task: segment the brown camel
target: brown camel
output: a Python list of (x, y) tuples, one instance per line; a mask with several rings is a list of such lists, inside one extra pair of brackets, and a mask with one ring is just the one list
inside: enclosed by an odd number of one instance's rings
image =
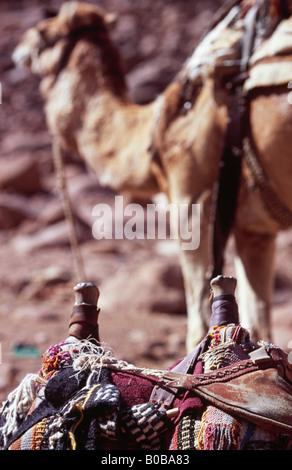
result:
[[(43, 20), (26, 32), (14, 53), (15, 62), (25, 64), (40, 77), (48, 125), (53, 137), (58, 139), (62, 148), (77, 152), (97, 174), (100, 182), (116, 190), (140, 193), (150, 196), (163, 191), (174, 205), (200, 203), (200, 244), (197, 250), (180, 249), (180, 260), (184, 278), (188, 312), (188, 328), (187, 349), (191, 350), (205, 335), (209, 319), (204, 316), (201, 301), (206, 279), (212, 266), (210, 243), (212, 234), (212, 201), (228, 119), (229, 91), (218, 78), (222, 67), (216, 68), (216, 78), (212, 72), (197, 74), (196, 60), (208, 52), (208, 35), (178, 76), (154, 102), (143, 106), (132, 103), (129, 99), (118, 52), (111, 38), (106, 14), (95, 6), (70, 2), (62, 6), (57, 16)], [(273, 285), (273, 269), (276, 236), (282, 225), (270, 215), (265, 206), (259, 189), (244, 159), (242, 167), (237, 210), (233, 230), (237, 250), (236, 263), (238, 282), (238, 296), (243, 327), (248, 328), (253, 338), (270, 339), (269, 315)], [(292, 196), (290, 182), (292, 163), (290, 156), (292, 133), (292, 109), (288, 102), (287, 84), (250, 90), (250, 124), (254, 149), (271, 185), (288, 209), (292, 211)], [(224, 60), (236, 59), (242, 30), (234, 28), (229, 31), (229, 45)], [(192, 86), (190, 99), (183, 99), (186, 87), (191, 82)], [(198, 222), (190, 217), (189, 222), (196, 231)], [(179, 240), (181, 248), (183, 240)]]

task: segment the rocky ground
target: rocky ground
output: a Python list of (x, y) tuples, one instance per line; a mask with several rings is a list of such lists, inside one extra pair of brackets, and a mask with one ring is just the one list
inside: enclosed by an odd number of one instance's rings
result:
[[(0, 328), (1, 359), (0, 372), (0, 401), (21, 379), (25, 373), (37, 371), (41, 363), (41, 354), (49, 346), (66, 337), (74, 296), (73, 287), (77, 281), (64, 218), (52, 162), (50, 137), (47, 131), (37, 79), (24, 70), (16, 69), (11, 60), (11, 54), (23, 31), (42, 17), (43, 2), (35, 0), (1, 0), (0, 60), (2, 101), (0, 109)], [(186, 312), (182, 280), (175, 241), (119, 240), (95, 240), (92, 234), (92, 208), (97, 204), (107, 202), (113, 206), (116, 194), (100, 187), (96, 178), (76, 156), (66, 155), (66, 173), (75, 216), (81, 250), (88, 280), (94, 281), (99, 286), (101, 314), (99, 319), (101, 339), (110, 345), (119, 357), (139, 365), (166, 367), (185, 354)], [(193, 49), (214, 13), (223, 1), (163, 0), (138, 0), (100, 0), (99, 5), (120, 15), (114, 34), (124, 60), (127, 77), (133, 100), (143, 104), (156, 96), (171, 80)], [(288, 231), (279, 237), (277, 256), (277, 271), (272, 321), (275, 342), (287, 350), (292, 337), (291, 295), (292, 279), (292, 232)], [(232, 249), (228, 256), (227, 272), (233, 274)], [(46, 1), (47, 8), (58, 8), (63, 1)]]

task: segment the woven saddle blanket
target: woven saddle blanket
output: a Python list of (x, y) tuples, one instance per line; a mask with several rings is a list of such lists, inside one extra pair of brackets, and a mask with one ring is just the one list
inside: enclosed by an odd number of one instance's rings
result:
[[(288, 84), (292, 79), (292, 19), (283, 17), (284, 12), (280, 10), (280, 3), (273, 0), (265, 0), (258, 9), (254, 19), (254, 31), (250, 33), (253, 42), (248, 60), (248, 76), (244, 86), (246, 91), (261, 87), (284, 85)], [(251, 9), (255, 6), (256, 1), (246, 0), (233, 7), (223, 19), (205, 37), (188, 60), (182, 73), (183, 76), (187, 76), (191, 81), (202, 80), (211, 77), (215, 78), (234, 75), (238, 72), (243, 55), (242, 42), (244, 38), (244, 33), (248, 27), (246, 20), (248, 15), (252, 15)], [(291, 6), (288, 1), (286, 15), (290, 13)]]
[[(265, 448), (286, 449), (291, 447), (292, 437), (289, 423), (279, 424), (279, 410), (272, 411), (275, 398), (262, 395), (254, 410), (257, 417), (261, 412), (261, 403), (264, 402), (273, 426), (265, 426), (265, 422), (249, 419), (249, 415), (238, 413), (238, 408), (245, 406), (244, 401), (239, 399), (242, 383), (224, 378), (226, 371), (247, 359), (254, 348), (245, 330), (238, 326), (230, 325), (222, 327), (214, 327), (208, 338), (207, 346), (198, 357), (191, 374), (181, 375), (174, 374), (175, 365), (168, 371), (142, 369), (115, 359), (110, 351), (98, 344), (68, 339), (48, 349), (44, 355), (41, 369), (38, 374), (30, 374), (8, 397), (1, 410), (0, 423), (0, 448), (15, 450), (72, 450), (76, 449), (89, 450), (136, 450), (141, 449), (162, 450), (199, 449), (203, 450)], [(172, 406), (180, 411), (175, 418), (168, 416), (166, 409), (150, 400), (155, 386), (164, 387), (174, 391), (175, 381), (188, 378), (191, 382), (179, 385)], [(279, 394), (279, 404), (291, 417), (292, 401), (292, 386), (285, 382), (277, 389), (277, 381), (267, 379), (266, 388), (258, 385), (255, 392), (262, 393), (272, 385), (273, 394)], [(244, 380), (246, 390), (254, 388), (246, 373)], [(222, 372), (221, 377), (216, 375), (217, 381), (211, 376), (217, 371)], [(218, 400), (223, 389), (223, 407)], [(226, 397), (224, 389), (232, 387)], [(265, 373), (260, 379), (265, 384)], [(230, 397), (238, 398), (231, 403)], [(195, 388), (189, 385), (194, 380)], [(168, 384), (171, 377), (172, 385)]]
[(249, 90), (261, 87), (264, 87), (288, 84), (292, 79), (292, 18), (282, 21), (275, 30), (271, 37), (264, 41), (255, 52), (250, 59), (250, 64), (249, 77), (245, 84), (245, 89)]

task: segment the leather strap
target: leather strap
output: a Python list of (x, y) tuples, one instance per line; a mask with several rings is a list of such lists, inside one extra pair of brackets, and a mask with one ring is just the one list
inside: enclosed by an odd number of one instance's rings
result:
[(245, 72), (247, 70), (249, 61), (251, 56), (254, 43), (255, 31), (256, 22), (259, 9), (261, 4), (261, 0), (256, 0), (254, 5), (247, 13), (244, 19), (244, 27), (245, 31), (244, 33), (242, 50), (241, 67), (241, 72)]
[[(261, 352), (257, 355), (253, 355), (253, 359), (248, 359), (208, 373), (196, 375), (184, 374), (177, 374), (176, 378), (169, 383), (172, 387), (183, 388), (189, 390), (193, 390), (196, 395), (230, 414), (241, 417), (257, 425), (292, 436), (292, 386), (278, 372), (276, 363), (282, 363), (282, 355), (278, 356), (277, 362), (270, 356)], [(176, 374), (170, 372), (165, 375), (167, 379), (174, 378)]]
[(69, 323), (69, 335), (81, 340), (82, 339), (90, 337), (94, 338), (99, 342), (99, 335), (98, 320), (99, 310), (94, 305), (86, 304), (80, 304), (73, 307), (72, 315), (71, 315)]
[[(150, 397), (150, 402), (156, 405), (159, 405), (160, 409), (166, 409), (170, 408), (178, 393), (178, 389), (172, 388), (168, 385), (168, 381), (166, 380), (162, 383), (158, 384), (154, 387)], [(175, 366), (171, 370), (172, 373), (187, 374), (192, 370), (197, 361), (199, 356), (204, 352), (207, 342), (208, 338), (205, 338), (196, 348), (181, 361)], [(169, 383), (172, 381), (170, 378)]]
[(227, 294), (217, 296), (213, 299), (212, 308), (212, 326), (219, 326), (226, 325), (231, 323), (238, 324), (239, 322), (239, 316), (237, 303), (233, 295)]
[[(210, 339), (210, 333), (213, 327), (220, 326), (232, 323), (238, 324), (239, 320), (238, 309), (237, 303), (233, 295), (221, 295), (213, 298), (212, 307), (212, 314), (210, 322), (210, 328), (208, 334), (198, 346), (181, 361), (172, 368), (171, 372), (176, 373), (187, 374), (192, 373), (194, 367), (198, 360), (200, 355), (205, 351), (208, 346)], [(151, 402), (158, 405), (162, 408), (170, 408), (179, 390), (170, 387), (166, 381), (164, 384), (157, 384), (153, 390), (150, 399)]]
[[(198, 387), (212, 384), (225, 382), (230, 381), (237, 377), (239, 377), (248, 373), (259, 370), (259, 366), (252, 361), (251, 359), (247, 359), (211, 372), (200, 374), (177, 374), (177, 378), (171, 381), (168, 385), (172, 387), (179, 388), (184, 388), (190, 390), (196, 390)], [(170, 373), (166, 373), (165, 376), (167, 379), (174, 378), (176, 374), (170, 371)]]
[(244, 21), (244, 30), (242, 40), (240, 67), (240, 72), (228, 81), (228, 86), (230, 94), (228, 109), (228, 114), (229, 118), (225, 138), (221, 159), (218, 177), (214, 187), (213, 206), (213, 217), (212, 262), (213, 265), (211, 278), (215, 277), (223, 272), (225, 248), (233, 226), (237, 203), (238, 192), (240, 183), (241, 173), (241, 167), (243, 151), (242, 147), (246, 124), (245, 121), (247, 110), (246, 96), (243, 90), (243, 82), (245, 79), (249, 61), (252, 51), (254, 43), (256, 21), (261, 1), (256, 0), (254, 5), (250, 9), (245, 16)]
[(70, 318), (69, 325), (70, 326), (75, 323), (85, 322), (93, 326), (96, 326), (99, 310), (93, 305), (86, 304), (83, 304), (79, 305), (74, 305), (73, 310)]
[(215, 406), (230, 414), (241, 417), (255, 424), (275, 432), (280, 432), (286, 435), (292, 436), (292, 387), (279, 375), (277, 370), (273, 368), (262, 370), (252, 370), (247, 374), (242, 374), (227, 382), (220, 382), (208, 384), (196, 387), (196, 393), (199, 397), (203, 398), (211, 403)]

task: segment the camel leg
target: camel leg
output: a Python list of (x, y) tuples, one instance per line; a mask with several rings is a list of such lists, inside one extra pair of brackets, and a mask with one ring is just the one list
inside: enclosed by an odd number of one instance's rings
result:
[(208, 298), (210, 286), (206, 284), (209, 278), (212, 259), (211, 240), (211, 233), (212, 229), (210, 225), (214, 184), (217, 179), (221, 148), (226, 126), (226, 107), (217, 104), (223, 103), (225, 96), (214, 96), (214, 89), (211, 83), (207, 85), (199, 95), (193, 108), (185, 118), (178, 118), (168, 127), (161, 152), (163, 166), (168, 184), (168, 194), (171, 202), (177, 205), (187, 204), (190, 211), (193, 204), (200, 205), (200, 218), (199, 225), (192, 217), (188, 222), (189, 226), (194, 223), (193, 231), (200, 230), (199, 246), (191, 250), (185, 249), (183, 240), (179, 237), (180, 249), (180, 258), (184, 280), (188, 314), (188, 329), (186, 345), (188, 351), (192, 350), (203, 338), (209, 329), (210, 313), (210, 303), (204, 300), (206, 293)]
[(206, 250), (202, 245), (196, 251), (192, 253), (181, 250), (180, 253), (180, 257), (184, 281), (187, 307), (187, 328), (186, 349), (189, 353), (203, 339), (207, 332), (209, 327), (209, 318), (208, 314), (210, 311), (204, 297), (207, 279), (206, 278), (206, 274), (208, 270), (208, 263), (205, 257)]
[(276, 238), (275, 234), (267, 234), (255, 233), (242, 229), (236, 228), (234, 232), (237, 251), (237, 255), (235, 261), (236, 273), (238, 280), (238, 292), (237, 296), (239, 306), (240, 318), (242, 326), (249, 330), (252, 341), (264, 340), (271, 341), (270, 320), (270, 312), (272, 295), (274, 278), (274, 266), (275, 244)]
[[(178, 230), (179, 256), (184, 282), (188, 316), (188, 322), (186, 344), (187, 353), (189, 352), (203, 339), (207, 332), (209, 327), (210, 309), (209, 303), (203, 300), (206, 288), (206, 283), (210, 262), (210, 251), (209, 246), (210, 232), (210, 227), (208, 223), (208, 217), (202, 212), (209, 209), (209, 204), (210, 194), (205, 201), (198, 199), (195, 204), (199, 213), (199, 218), (193, 216), (192, 209), (192, 202), (191, 197), (188, 201), (189, 214), (191, 214), (188, 221), (189, 225), (189, 230), (194, 236), (194, 245), (186, 243), (185, 237)], [(177, 197), (171, 202), (178, 208), (186, 204), (186, 199)]]

